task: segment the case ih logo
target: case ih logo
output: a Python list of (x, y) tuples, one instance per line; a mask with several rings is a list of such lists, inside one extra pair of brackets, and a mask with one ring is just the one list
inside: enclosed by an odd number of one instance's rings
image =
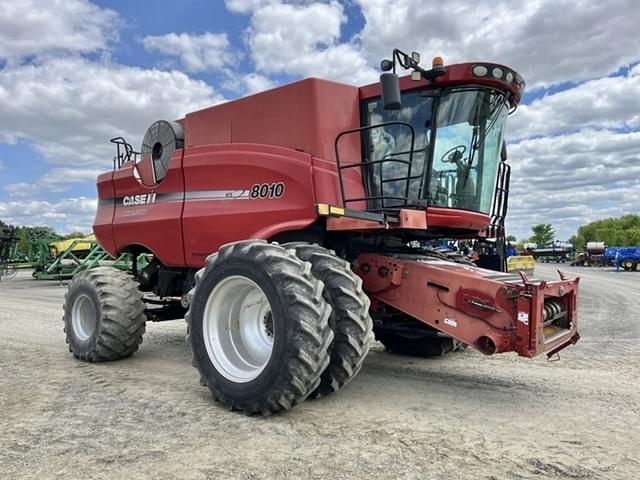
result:
[(156, 199), (156, 193), (151, 193), (149, 194), (145, 194), (131, 195), (123, 197), (122, 204), (124, 206), (128, 206), (145, 205), (155, 203)]

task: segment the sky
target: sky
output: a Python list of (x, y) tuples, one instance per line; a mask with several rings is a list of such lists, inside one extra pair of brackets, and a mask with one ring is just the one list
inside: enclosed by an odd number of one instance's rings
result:
[(522, 238), (530, 236), (532, 224), (553, 223), (559, 239), (568, 239), (580, 225), (602, 218), (640, 212), (640, 3), (636, 0), (476, 0), (472, 1), (382, 0), (172, 0), (168, 2), (135, 2), (120, 0), (0, 0), (0, 220), (19, 225), (50, 225), (61, 233), (90, 230), (96, 206), (95, 176), (110, 168), (114, 151), (108, 139), (121, 135), (137, 147), (147, 127), (155, 120), (180, 118), (187, 112), (314, 75), (359, 86), (377, 81), (379, 62), (395, 48), (420, 51), (425, 59), (441, 54), (447, 63), (484, 60), (511, 66), (524, 76), (528, 88), (521, 105), (509, 119), (507, 138), (512, 177), (507, 233)]

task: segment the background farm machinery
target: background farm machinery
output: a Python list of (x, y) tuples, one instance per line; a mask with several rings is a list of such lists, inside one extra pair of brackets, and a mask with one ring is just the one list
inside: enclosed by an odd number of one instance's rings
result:
[(14, 228), (10, 228), (8, 229), (3, 229), (0, 233), (0, 280), (3, 278), (10, 278), (16, 275), (16, 271), (10, 260), (13, 251), (16, 243), (16, 233)]
[(637, 271), (640, 264), (640, 246), (632, 246), (630, 247), (606, 247), (604, 254), (605, 262), (610, 265), (619, 265), (619, 267), (627, 271)]
[(577, 256), (573, 265), (578, 266), (593, 267), (616, 266), (627, 271), (637, 271), (640, 264), (640, 246), (630, 246), (626, 247), (614, 246), (610, 247), (604, 242), (587, 242), (584, 247), (584, 251)]
[[(10, 278), (16, 275), (18, 269), (33, 269), (32, 277), (38, 280), (67, 280), (84, 270), (100, 266), (110, 266), (127, 271), (132, 269), (132, 260), (130, 254), (124, 253), (115, 258), (108, 254), (99, 244), (93, 235), (81, 238), (75, 238), (60, 240), (50, 235), (32, 236), (21, 250), (17, 229), (9, 228), (0, 233), (0, 267), (3, 278)], [(137, 263), (142, 267), (148, 262), (145, 256), (140, 256)]]
[(560, 263), (571, 262), (575, 257), (575, 249), (573, 245), (568, 242), (555, 241), (549, 244), (540, 246), (533, 244), (524, 244), (526, 252), (532, 256), (536, 261), (545, 262), (556, 262)]
[[(61, 280), (70, 279), (78, 273), (84, 270), (100, 266), (110, 266), (127, 271), (131, 269), (131, 255), (124, 253), (115, 258), (108, 254), (100, 245), (93, 235), (85, 238), (70, 239), (46, 244), (38, 243), (38, 249), (39, 253), (34, 264), (33, 278), (40, 280)], [(142, 255), (138, 260), (142, 262), (146, 259)]]

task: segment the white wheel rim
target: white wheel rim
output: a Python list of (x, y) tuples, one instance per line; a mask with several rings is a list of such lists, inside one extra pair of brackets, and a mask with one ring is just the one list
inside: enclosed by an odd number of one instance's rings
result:
[(97, 323), (97, 314), (92, 301), (87, 295), (81, 293), (75, 300), (72, 307), (72, 325), (75, 336), (81, 341), (85, 341), (89, 339), (96, 329)]
[(209, 295), (205, 307), (203, 318), (203, 335), (207, 353), (216, 370), (228, 380), (238, 383), (246, 383), (258, 377), (269, 361), (273, 349), (274, 327), (270, 304), (262, 289), (252, 280), (244, 276), (236, 275), (225, 278), (216, 285)]

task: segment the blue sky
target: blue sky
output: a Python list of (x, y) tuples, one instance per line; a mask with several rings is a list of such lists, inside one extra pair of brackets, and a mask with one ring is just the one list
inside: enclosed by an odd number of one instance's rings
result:
[(317, 76), (355, 84), (375, 82), (378, 62), (395, 47), (421, 51), (425, 59), (437, 54), (450, 63), (483, 59), (513, 66), (527, 79), (527, 90), (522, 106), (510, 119), (508, 137), (513, 176), (508, 232), (523, 238), (535, 223), (553, 223), (561, 239), (570, 237), (579, 225), (599, 218), (639, 212), (640, 162), (640, 52), (637, 32), (640, 4), (630, 0), (614, 0), (605, 5), (594, 0), (558, 1), (471, 1), (425, 2), (421, 0), (338, 0), (319, 2), (303, 0), (175, 0), (168, 2), (61, 0), (16, 0), (5, 4), (0, 12), (0, 220), (29, 225), (49, 224), (62, 232), (90, 229), (95, 206), (95, 173), (109, 168), (112, 151), (107, 139), (122, 134), (137, 146), (147, 126), (159, 118), (176, 118), (189, 111), (308, 76)]

